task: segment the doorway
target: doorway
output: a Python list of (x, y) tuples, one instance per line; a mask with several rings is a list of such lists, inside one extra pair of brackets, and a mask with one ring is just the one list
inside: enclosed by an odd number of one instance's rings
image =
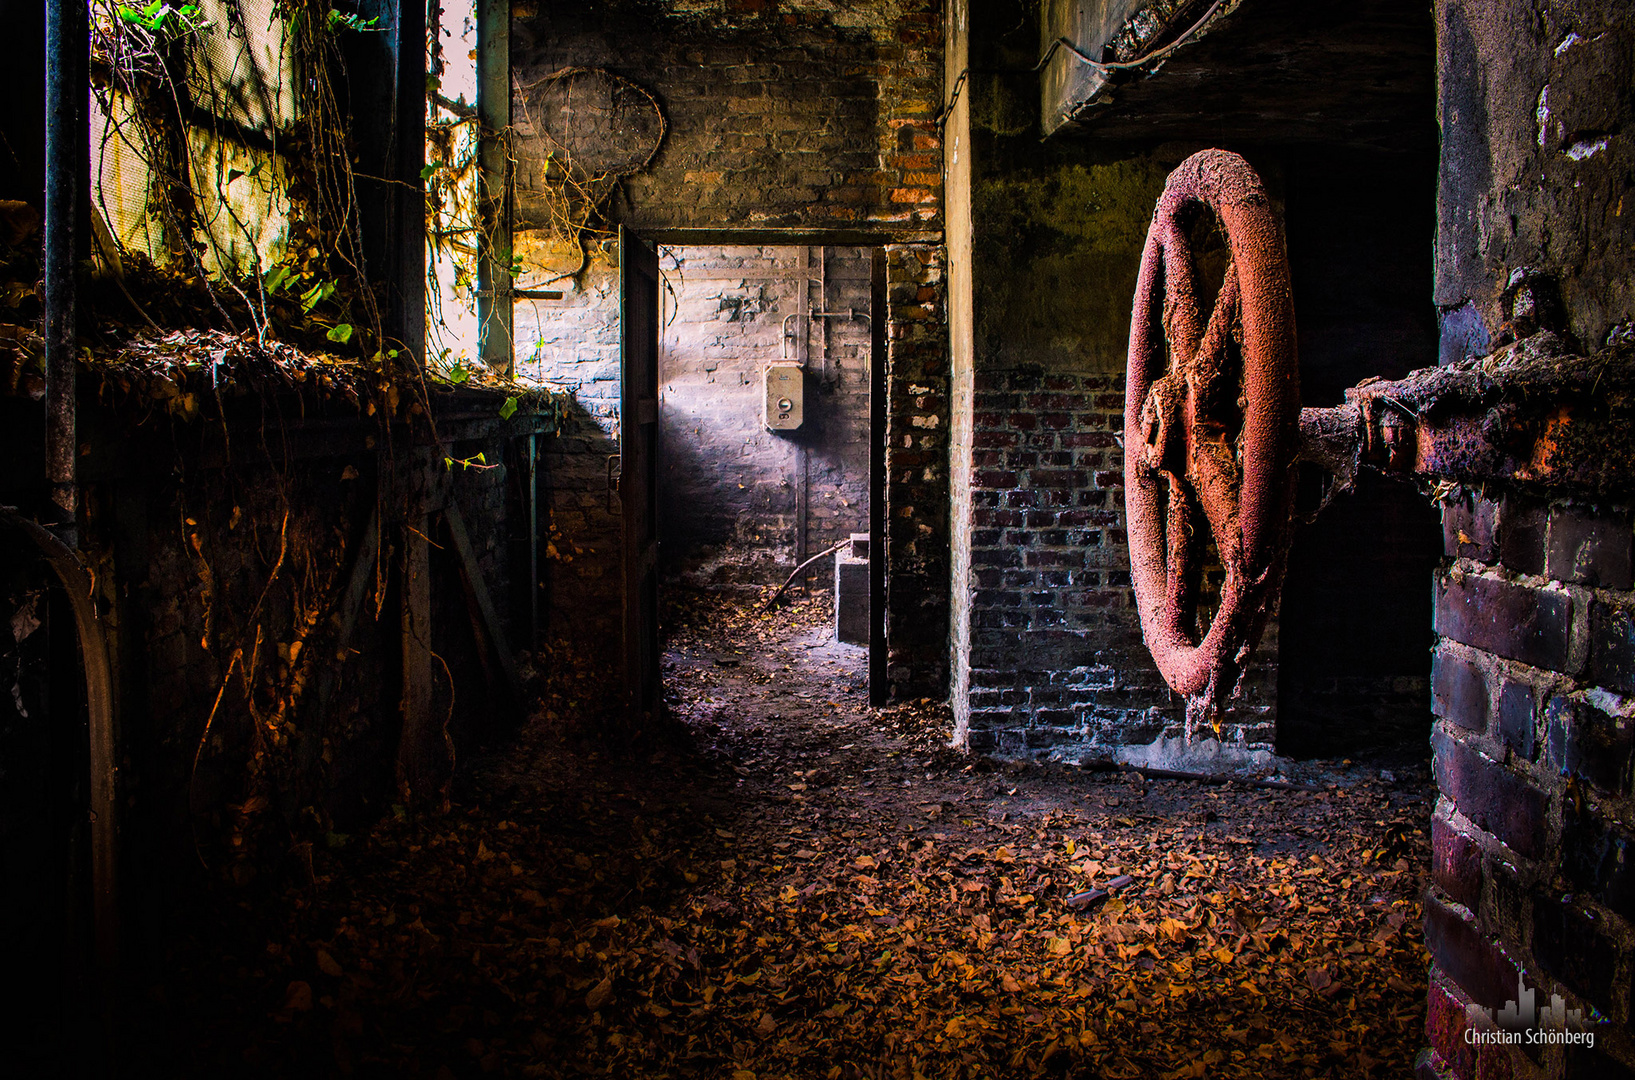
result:
[[(794, 657), (810, 657), (830, 692), (869, 703), (871, 646), (879, 650), (877, 590), (870, 541), (876, 527), (881, 372), (877, 371), (875, 251), (863, 246), (694, 244), (659, 247), (658, 434), (660, 445), (656, 501), (665, 628), (723, 626), (738, 616), (768, 615), (739, 627), (755, 634), (789, 637)], [(711, 639), (705, 663), (730, 670), (740, 663), (728, 639)], [(766, 600), (783, 585), (775, 605)]]

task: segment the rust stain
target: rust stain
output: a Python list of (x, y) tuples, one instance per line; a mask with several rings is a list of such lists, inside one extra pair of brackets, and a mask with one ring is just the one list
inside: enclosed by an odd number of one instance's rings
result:
[[(1200, 718), (1216, 721), (1253, 651), (1280, 586), (1289, 539), (1300, 407), (1292, 304), (1282, 228), (1258, 177), (1239, 155), (1211, 149), (1189, 157), (1170, 175), (1148, 232), (1134, 301), (1126, 391), (1126, 501), (1134, 587), (1146, 642), (1169, 686), (1188, 700), (1189, 732)], [(1188, 230), (1205, 215), (1212, 213), (1225, 235), (1230, 255), (1223, 282), (1206, 322), (1199, 303), (1200, 280)], [(1218, 607), (1205, 630), (1199, 626), (1199, 594), (1206, 524), (1225, 571)]]

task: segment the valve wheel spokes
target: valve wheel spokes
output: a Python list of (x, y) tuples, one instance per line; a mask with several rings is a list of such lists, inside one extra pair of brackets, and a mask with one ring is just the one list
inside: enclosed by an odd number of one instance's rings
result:
[[(1242, 157), (1213, 149), (1191, 156), (1170, 175), (1149, 229), (1136, 290), (1127, 371), (1125, 437), (1126, 500), (1133, 583), (1146, 642), (1169, 686), (1188, 699), (1188, 718), (1218, 717), (1257, 642), (1280, 585), (1290, 532), (1299, 405), (1292, 305), (1281, 226), (1258, 178)], [(1187, 228), (1203, 213), (1213, 213), (1225, 234), (1230, 258), (1207, 323), (1199, 305), (1199, 276)], [(1206, 524), (1225, 571), (1216, 613), (1203, 633), (1196, 627), (1205, 552), (1202, 530)]]

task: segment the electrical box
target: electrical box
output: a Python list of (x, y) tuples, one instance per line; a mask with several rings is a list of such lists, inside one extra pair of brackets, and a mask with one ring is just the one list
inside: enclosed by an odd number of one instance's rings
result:
[(771, 431), (791, 431), (800, 428), (803, 420), (804, 405), (803, 401), (804, 371), (800, 366), (789, 364), (772, 364), (765, 369), (764, 382), (764, 408), (765, 426)]

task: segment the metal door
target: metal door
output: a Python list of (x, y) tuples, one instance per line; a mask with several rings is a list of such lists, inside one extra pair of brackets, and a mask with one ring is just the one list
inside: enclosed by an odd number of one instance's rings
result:
[(659, 301), (658, 257), (655, 248), (622, 227), (619, 231), (621, 354), (620, 465), (619, 493), (623, 517), (623, 631), (627, 687), (634, 721), (656, 712), (660, 701), (660, 659), (658, 635), (657, 552), (658, 362)]

